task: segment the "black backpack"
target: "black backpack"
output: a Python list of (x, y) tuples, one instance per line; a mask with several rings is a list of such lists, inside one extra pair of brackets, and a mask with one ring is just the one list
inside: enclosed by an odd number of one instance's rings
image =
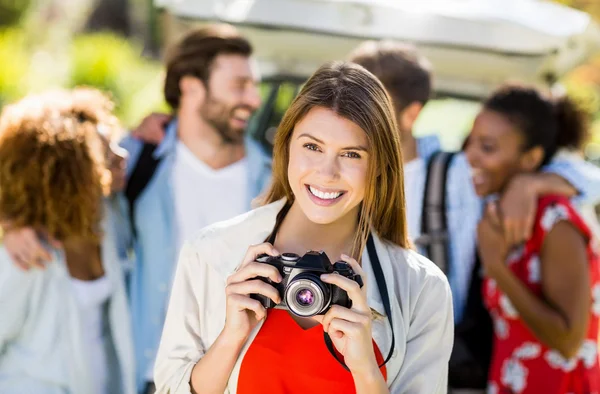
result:
[(135, 204), (137, 200), (151, 180), (160, 162), (160, 159), (155, 158), (153, 154), (157, 147), (156, 144), (145, 143), (137, 160), (129, 178), (128, 178), (126, 187), (124, 193), (128, 202), (129, 214), (129, 221), (131, 228), (132, 234), (135, 238), (137, 234), (135, 223)]
[(461, 322), (455, 326), (454, 344), (449, 364), (449, 387), (457, 389), (483, 389), (487, 388), (488, 374), (492, 356), (493, 336), (493, 322), (483, 303), (482, 290), (482, 281), (483, 277), (479, 255), (477, 254), (471, 277), (467, 301)]
[(447, 173), (455, 153), (439, 151), (432, 155), (427, 165), (427, 173), (423, 198), (423, 202), (421, 220), (421, 236), (414, 242), (419, 246), (423, 247), (428, 258), (434, 262), (446, 275), (450, 267), (449, 266), (449, 240), (447, 228), (446, 203), (446, 193)]
[[(485, 389), (487, 385), (487, 377), (491, 359), (493, 335), (493, 325), (488, 312), (484, 305), (481, 292), (482, 284), (481, 264), (478, 254), (471, 275), (471, 279), (462, 321), (455, 328), (454, 344), (449, 364), (449, 387), (456, 389)], [(456, 153), (438, 151), (432, 155), (427, 166), (427, 175), (424, 192), (421, 229), (422, 235), (417, 239), (416, 243), (424, 248), (429, 259), (433, 261), (446, 275), (452, 268), (449, 264), (449, 244), (448, 223), (446, 213), (446, 204), (447, 176), (449, 167)]]

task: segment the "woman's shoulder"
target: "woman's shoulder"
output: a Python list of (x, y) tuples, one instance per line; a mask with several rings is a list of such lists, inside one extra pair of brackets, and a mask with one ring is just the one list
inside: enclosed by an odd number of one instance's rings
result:
[(571, 202), (569, 198), (565, 196), (552, 194), (546, 194), (548, 195), (543, 195), (539, 197), (537, 202), (538, 208), (538, 212), (549, 206), (558, 205), (562, 205), (569, 208), (573, 208), (575, 206)]
[(568, 221), (572, 223), (588, 237), (591, 235), (589, 228), (572, 203), (567, 197), (558, 195), (546, 195), (539, 198), (538, 201), (534, 232), (540, 235), (545, 235), (560, 221)]
[(5, 283), (13, 283), (16, 281), (26, 281), (31, 277), (36, 275), (39, 270), (37, 269), (32, 269), (26, 270), (22, 269), (17, 265), (9, 254), (5, 246), (0, 246), (0, 284)]
[(20, 277), (55, 276), (60, 269), (58, 266), (60, 265), (64, 266), (63, 253), (60, 249), (53, 248), (48, 244), (44, 242), (42, 245), (50, 252), (51, 260), (45, 263), (44, 268), (45, 269), (33, 268), (25, 270), (15, 263), (8, 250), (4, 245), (0, 245), (0, 279), (4, 277), (2, 274), (11, 275), (15, 278)]
[(4, 246), (0, 246), (0, 282), (2, 282), (2, 279), (6, 279), (9, 277), (17, 277), (22, 276), (26, 273), (19, 269), (10, 256), (7, 250)]
[(60, 264), (54, 259), (47, 263), (45, 269), (35, 268), (31, 268), (27, 270), (20, 268), (14, 261), (4, 246), (0, 246), (0, 301), (3, 299), (17, 297), (30, 291), (31, 287), (38, 283), (45, 283), (52, 278), (56, 277), (57, 269), (56, 264)]

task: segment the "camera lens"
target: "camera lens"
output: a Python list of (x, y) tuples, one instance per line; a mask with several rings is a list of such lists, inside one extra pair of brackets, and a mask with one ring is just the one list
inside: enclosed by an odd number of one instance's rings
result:
[(307, 288), (306, 288), (299, 291), (298, 292), (296, 296), (296, 299), (298, 303), (304, 306), (309, 306), (313, 304), (315, 296), (311, 290)]
[(331, 301), (331, 294), (329, 286), (321, 281), (317, 275), (309, 273), (301, 273), (292, 279), (285, 290), (284, 296), (288, 307), (290, 311), (298, 316), (304, 317), (308, 317), (316, 315), (320, 313), (328, 307)]

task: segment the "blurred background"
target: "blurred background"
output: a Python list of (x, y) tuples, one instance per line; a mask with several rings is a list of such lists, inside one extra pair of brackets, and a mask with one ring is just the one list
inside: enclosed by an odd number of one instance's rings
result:
[[(215, 0), (164, 0), (156, 2), (149, 0), (0, 0), (0, 107), (29, 93), (57, 86), (70, 87), (78, 85), (94, 86), (110, 92), (118, 105), (117, 111), (126, 127), (133, 127), (150, 111), (168, 111), (162, 97), (161, 59), (166, 45), (180, 32), (220, 7), (229, 17), (228, 21), (244, 21), (252, 12), (260, 13), (260, 0), (219, 1)], [(537, 32), (544, 31), (549, 35), (562, 31), (566, 25), (580, 23), (582, 14), (593, 20), (600, 22), (600, 0), (513, 0), (501, 4), (511, 4), (509, 15), (505, 7), (489, 7), (499, 13), (498, 20), (512, 18), (510, 27), (512, 34), (506, 34), (496, 26), (491, 26), (494, 42), (506, 40), (506, 46), (497, 50), (501, 55), (496, 66), (501, 69), (533, 57), (531, 53), (518, 52), (519, 32), (513, 27), (521, 25)], [(470, 127), (483, 91), (477, 87), (469, 90), (466, 83), (453, 85), (447, 76), (441, 84), (437, 97), (429, 103), (416, 128), (417, 134), (439, 133), (445, 148), (458, 149)], [(563, 67), (551, 82), (565, 88), (568, 93), (579, 100), (588, 110), (593, 123), (593, 136), (585, 152), (589, 160), (600, 162), (600, 52), (590, 53), (575, 67)], [(268, 144), (278, 120), (303, 81), (301, 73), (293, 73), (283, 80), (273, 77), (281, 74), (269, 72), (261, 88), (265, 101), (271, 106), (258, 115), (252, 132)], [(487, 0), (471, 1), (444, 1), (445, 6), (453, 3), (461, 6), (440, 11), (439, 2), (435, 11), (436, 18), (443, 12), (445, 24), (449, 18), (474, 18), (475, 12)], [(437, 56), (449, 48), (460, 48), (465, 57), (472, 48), (462, 42), (452, 47), (448, 42), (424, 50), (433, 61), (435, 71), (452, 61)], [(555, 3), (585, 12), (564, 16), (553, 11), (536, 13), (528, 6), (534, 3)], [(418, 18), (431, 18), (429, 5), (435, 0), (399, 1), (411, 12), (419, 12)], [(493, 74), (493, 69), (485, 69), (466, 57), (464, 63), (456, 65), (464, 75)], [(348, 21), (348, 9), (346, 5), (333, 9), (329, 6), (326, 12), (339, 12)], [(454, 38), (452, 28), (458, 25), (447, 24), (443, 33)], [(285, 24), (290, 10), (281, 9), (281, 24)], [(338, 0), (294, 2), (297, 3), (343, 3)], [(499, 74), (495, 78), (478, 75), (479, 80), (498, 82)], [(270, 29), (268, 35), (278, 35), (277, 29)], [(411, 31), (403, 31), (405, 37), (413, 37)], [(254, 46), (265, 45), (252, 39)], [(414, 25), (404, 23), (405, 30)], [(281, 5), (294, 3), (282, 0)], [(303, 48), (307, 55), (312, 49)], [(415, 29), (424, 25), (414, 23)], [(497, 6), (499, 1), (489, 0)], [(370, 4), (366, 0), (357, 3)]]

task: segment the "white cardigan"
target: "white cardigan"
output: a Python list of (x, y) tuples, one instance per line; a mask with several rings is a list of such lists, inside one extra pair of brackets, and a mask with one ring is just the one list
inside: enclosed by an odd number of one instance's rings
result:
[[(280, 200), (230, 220), (213, 225), (201, 231), (194, 240), (185, 244), (181, 252), (155, 368), (155, 382), (159, 394), (190, 394), (190, 374), (193, 367), (214, 342), (224, 326), (226, 311), (225, 287), (227, 278), (242, 261), (248, 246), (264, 242), (274, 227), (277, 215), (286, 201)], [(448, 363), (453, 343), (453, 314), (451, 293), (446, 277), (433, 263), (416, 253), (384, 241), (374, 236), (375, 245), (387, 283), (393, 317), (396, 348), (387, 365), (387, 382), (391, 393), (416, 394), (434, 394), (447, 392)], [(375, 282), (366, 247), (362, 259), (367, 281), (368, 302), (371, 308), (385, 317), (383, 305)], [(385, 358), (389, 353), (391, 342), (391, 333), (388, 318), (374, 319), (372, 326), (373, 338)], [(241, 353), (230, 376), (226, 393), (236, 393), (240, 365), (246, 351), (260, 328), (260, 323), (252, 332)]]
[[(52, 262), (48, 263), (45, 270), (33, 269), (27, 272), (21, 271), (8, 256), (5, 248), (0, 247), (0, 393), (5, 394), (84, 394), (95, 393), (89, 365), (90, 360), (86, 342), (83, 336), (80, 312), (70, 281), (70, 276), (62, 253), (54, 250)], [(113, 289), (108, 308), (109, 332), (115, 351), (109, 353), (110, 368), (115, 369), (119, 379), (109, 381), (111, 392), (126, 394), (135, 394), (134, 361), (130, 318), (121, 265), (115, 246), (114, 232), (106, 231), (102, 247), (102, 255), (105, 272)], [(108, 212), (104, 228), (110, 230), (113, 225)]]

